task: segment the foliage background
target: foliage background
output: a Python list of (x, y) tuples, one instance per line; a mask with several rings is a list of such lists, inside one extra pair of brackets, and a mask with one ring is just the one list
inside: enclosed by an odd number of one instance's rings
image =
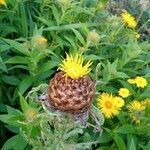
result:
[[(125, 0), (122, 6), (118, 1), (94, 0), (77, 0), (73, 1), (65, 0), (36, 0), (32, 1), (26, 0), (7, 0), (7, 6), (0, 6), (0, 114), (6, 114), (9, 106), (20, 110), (19, 98), (18, 91), (21, 95), (26, 96), (28, 91), (33, 87), (37, 86), (43, 83), (47, 83), (53, 76), (57, 70), (57, 66), (60, 62), (63, 55), (64, 58), (66, 52), (74, 53), (80, 51), (86, 57), (86, 61), (90, 59), (94, 61), (91, 74), (89, 75), (95, 80), (100, 81), (101, 85), (97, 85), (97, 92), (99, 93), (103, 91), (117, 94), (119, 87), (124, 86), (130, 86), (125, 83), (127, 78), (139, 75), (144, 76), (149, 80), (150, 76), (149, 59), (150, 55), (149, 32), (148, 28), (150, 12), (148, 8), (142, 8), (138, 0), (126, 1)], [(116, 118), (105, 122), (102, 136), (96, 135), (90, 137), (88, 139), (97, 140), (101, 143), (97, 147), (97, 149), (107, 149), (111, 147), (113, 149), (148, 149), (149, 145), (149, 139), (150, 131), (146, 128), (144, 126), (139, 129), (130, 123), (125, 114), (121, 114)], [(122, 25), (119, 15), (120, 15), (122, 9), (126, 9), (138, 19), (138, 26), (135, 30), (142, 36), (138, 40), (135, 35), (135, 31)], [(12, 126), (6, 125), (4, 120), (0, 118), (4, 122), (0, 122), (0, 145), (2, 146), (6, 140), (16, 134)], [(89, 42), (88, 39), (89, 32), (95, 30), (100, 36), (100, 42)], [(145, 90), (141, 91), (140, 95), (138, 95), (138, 99), (150, 98), (150, 87), (148, 86)], [(45, 37), (47, 41), (46, 45), (37, 44), (37, 37), (41, 36)], [(20, 141), (21, 138), (19, 134), (14, 141)]]

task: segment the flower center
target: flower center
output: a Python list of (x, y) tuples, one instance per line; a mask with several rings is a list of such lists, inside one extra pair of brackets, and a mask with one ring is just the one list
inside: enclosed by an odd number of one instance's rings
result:
[(106, 108), (110, 109), (111, 107), (112, 109), (112, 103), (110, 101), (106, 101), (105, 104)]

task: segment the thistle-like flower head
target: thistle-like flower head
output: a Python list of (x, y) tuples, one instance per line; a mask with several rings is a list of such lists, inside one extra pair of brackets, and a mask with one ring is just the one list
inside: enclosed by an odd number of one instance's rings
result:
[(90, 72), (91, 70), (90, 65), (91, 67), (92, 62), (90, 61), (88, 61), (84, 66), (83, 63), (84, 59), (83, 58), (81, 55), (77, 54), (76, 55), (74, 58), (72, 55), (68, 55), (68, 53), (66, 59), (64, 59), (60, 65), (59, 69), (64, 72), (65, 72), (65, 76), (68, 77), (72, 78), (73, 79), (77, 79), (84, 76)]

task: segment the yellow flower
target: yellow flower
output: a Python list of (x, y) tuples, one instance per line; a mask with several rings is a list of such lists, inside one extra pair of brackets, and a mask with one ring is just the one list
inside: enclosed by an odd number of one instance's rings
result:
[(141, 118), (144, 116), (144, 112), (145, 106), (141, 105), (143, 104), (136, 100), (134, 101), (133, 101), (127, 106), (129, 113), (130, 116), (134, 122), (139, 123), (140, 123)]
[(124, 99), (123, 99), (120, 97), (117, 96), (115, 97), (114, 98), (117, 104), (117, 107), (121, 107), (124, 106)]
[(137, 25), (137, 23), (135, 19), (131, 14), (126, 11), (122, 13), (121, 16), (122, 20), (127, 26), (131, 28), (135, 28)]
[(102, 112), (106, 118), (110, 118), (114, 116), (119, 114), (120, 109), (123, 104), (122, 102), (117, 102), (120, 100), (116, 98), (114, 98), (112, 94), (104, 93), (103, 93), (98, 97), (97, 102), (98, 108), (101, 109)]
[(6, 1), (4, 0), (0, 0), (0, 5), (2, 5), (6, 6)]
[(128, 79), (127, 82), (131, 84), (135, 84), (135, 80), (133, 79)]
[(67, 53), (67, 57), (66, 59), (62, 61), (62, 65), (61, 63), (59, 69), (65, 72), (65, 76), (67, 77), (71, 77), (73, 79), (77, 79), (84, 76), (84, 75), (88, 74), (91, 70), (91, 68), (88, 68), (91, 66), (92, 62), (90, 61), (88, 61), (83, 67), (83, 61), (84, 61), (83, 57), (77, 54), (76, 55), (74, 58), (71, 54), (70, 57)]
[(135, 78), (135, 83), (137, 87), (145, 88), (143, 87), (147, 86), (147, 80), (145, 78), (138, 76)]
[(130, 94), (129, 90), (126, 88), (120, 88), (118, 92), (120, 96), (124, 97), (122, 98), (127, 98)]

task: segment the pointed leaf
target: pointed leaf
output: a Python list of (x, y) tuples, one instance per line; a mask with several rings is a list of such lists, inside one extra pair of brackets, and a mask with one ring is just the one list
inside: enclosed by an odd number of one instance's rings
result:
[(2, 148), (4, 150), (12, 150), (10, 149), (15, 150), (24, 150), (27, 145), (27, 143), (26, 142), (20, 134), (18, 134), (14, 136), (6, 141)]
[(29, 109), (29, 106), (27, 102), (21, 94), (19, 92), (20, 105), (23, 112), (27, 112), (25, 111)]
[(5, 72), (7, 72), (7, 68), (1, 57), (0, 58), (0, 69), (4, 71)]
[(21, 94), (25, 94), (24, 93), (32, 84), (34, 80), (33, 77), (29, 76), (27, 76), (20, 82), (19, 87), (19, 91)]

